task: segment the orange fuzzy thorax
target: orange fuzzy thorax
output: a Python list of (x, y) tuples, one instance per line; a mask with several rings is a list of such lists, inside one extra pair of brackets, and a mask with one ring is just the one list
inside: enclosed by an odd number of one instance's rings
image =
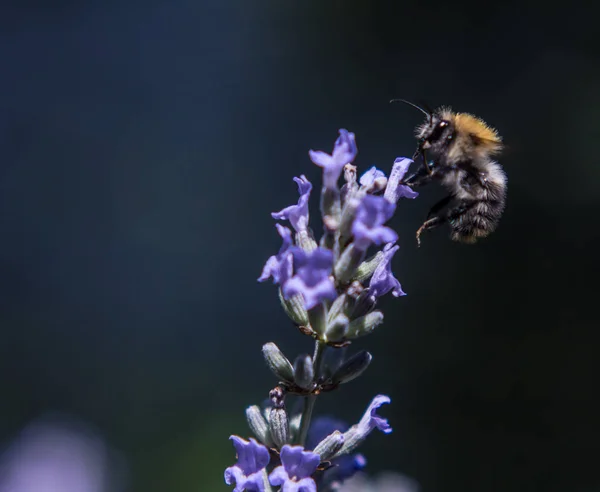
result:
[(500, 150), (502, 146), (501, 138), (495, 129), (489, 126), (481, 119), (469, 113), (449, 113), (447, 119), (453, 120), (456, 129), (459, 134), (469, 135), (477, 145), (482, 147), (482, 151), (492, 152)]

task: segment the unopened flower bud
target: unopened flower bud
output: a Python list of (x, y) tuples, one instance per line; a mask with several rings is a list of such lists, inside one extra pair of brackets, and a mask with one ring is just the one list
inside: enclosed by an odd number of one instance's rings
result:
[(362, 262), (357, 269), (352, 279), (362, 283), (367, 281), (373, 274), (377, 267), (385, 257), (382, 251), (380, 251), (370, 258)]
[(341, 215), (340, 197), (340, 193), (337, 188), (329, 189), (323, 186), (321, 196), (321, 209), (322, 217), (329, 217), (339, 223), (340, 213)]
[(358, 191), (357, 176), (357, 167), (351, 164), (346, 164), (344, 167), (344, 180), (347, 182), (342, 186), (341, 193), (341, 199), (344, 204), (352, 195)]
[(335, 342), (340, 341), (345, 338), (348, 330), (349, 324), (349, 320), (347, 316), (343, 314), (340, 314), (328, 324), (326, 332), (326, 340), (331, 342)]
[(272, 446), (273, 442), (270, 433), (268, 424), (262, 413), (261, 408), (254, 404), (246, 409), (246, 416), (249, 427), (258, 440), (267, 446)]
[(383, 177), (379, 177), (375, 179), (369, 190), (370, 193), (377, 193), (385, 189), (388, 181), (386, 177), (384, 175)]
[(362, 175), (359, 181), (361, 185), (363, 192), (371, 193), (372, 194), (377, 193), (385, 189), (387, 183), (387, 179), (384, 173), (373, 166), (372, 168), (371, 168)]
[(371, 333), (376, 327), (382, 323), (384, 317), (382, 311), (373, 311), (350, 322), (347, 333), (347, 338), (351, 339), (360, 337)]
[(350, 381), (356, 378), (362, 374), (370, 364), (372, 357), (370, 353), (366, 351), (360, 351), (341, 364), (341, 365), (333, 375), (331, 378), (333, 384), (342, 384)]
[(340, 244), (344, 245), (348, 243), (352, 236), (352, 225), (356, 216), (357, 210), (360, 204), (361, 200), (365, 193), (364, 190), (360, 190), (349, 195), (346, 201), (342, 212), (339, 230), (340, 232)]
[(262, 349), (265, 360), (268, 366), (275, 375), (280, 379), (291, 384), (294, 380), (294, 371), (291, 364), (275, 343), (270, 342), (265, 344)]
[(300, 326), (307, 326), (309, 322), (307, 311), (304, 307), (304, 301), (301, 295), (298, 294), (291, 296), (288, 300), (284, 299), (281, 289), (278, 291), (281, 304), (289, 318), (295, 323)]
[(320, 247), (334, 251), (337, 250), (338, 246), (336, 239), (336, 233), (339, 227), (339, 219), (329, 215), (323, 217), (324, 233), (319, 243)]
[(359, 294), (357, 298), (350, 316), (351, 319), (356, 319), (361, 317), (372, 311), (375, 307), (377, 303), (376, 297), (371, 295), (369, 290), (365, 289), (362, 293)]
[(270, 414), (270, 433), (276, 446), (279, 448), (289, 443), (289, 427), (287, 413), (285, 408), (272, 408)]
[(348, 296), (344, 293), (336, 298), (330, 307), (328, 311), (328, 321), (329, 323), (334, 319), (340, 314), (345, 314), (346, 310), (346, 305), (348, 300)]
[(334, 457), (337, 452), (341, 449), (344, 443), (344, 436), (338, 429), (324, 439), (314, 448), (313, 452), (320, 456), (321, 461), (327, 461)]
[(285, 400), (286, 392), (284, 387), (278, 385), (272, 389), (269, 393), (269, 403), (270, 407), (277, 408), (283, 408), (285, 404)]
[(357, 269), (364, 259), (365, 251), (357, 249), (354, 244), (350, 244), (344, 251), (335, 265), (334, 270), (335, 276), (339, 283), (344, 284), (348, 282), (354, 276)]
[(310, 323), (310, 326), (315, 333), (320, 337), (322, 337), (326, 330), (327, 321), (326, 310), (322, 303), (320, 303), (308, 311), (308, 315)]
[(312, 358), (308, 354), (304, 354), (297, 357), (294, 363), (295, 383), (302, 388), (308, 390), (312, 388), (314, 379), (314, 370)]
[(295, 440), (298, 435), (302, 419), (302, 415), (301, 413), (297, 413), (297, 414), (291, 416), (287, 416), (289, 417), (289, 422), (290, 440)]

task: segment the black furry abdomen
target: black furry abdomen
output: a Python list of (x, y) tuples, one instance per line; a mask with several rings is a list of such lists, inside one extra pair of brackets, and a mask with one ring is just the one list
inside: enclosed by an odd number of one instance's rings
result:
[(451, 239), (457, 241), (465, 243), (474, 243), (479, 239), (487, 236), (496, 229), (504, 208), (504, 201), (503, 197), (499, 199), (486, 199), (478, 200), (468, 203), (463, 203), (459, 210), (455, 211), (454, 216), (450, 218), (451, 234)]

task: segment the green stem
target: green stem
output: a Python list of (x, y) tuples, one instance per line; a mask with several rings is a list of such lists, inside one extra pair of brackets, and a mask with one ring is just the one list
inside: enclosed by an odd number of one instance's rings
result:
[[(316, 400), (316, 395), (311, 395), (304, 397), (304, 405), (302, 414), (298, 440), (298, 443), (303, 446), (305, 443), (312, 416), (312, 414)], [(321, 371), (321, 367), (326, 346), (324, 342), (317, 340), (315, 343), (315, 348), (313, 357), (314, 377), (314, 382), (318, 381)]]
[(266, 469), (267, 468), (263, 469), (263, 483), (265, 488), (265, 492), (273, 492), (273, 490), (270, 484), (268, 477), (268, 473)]

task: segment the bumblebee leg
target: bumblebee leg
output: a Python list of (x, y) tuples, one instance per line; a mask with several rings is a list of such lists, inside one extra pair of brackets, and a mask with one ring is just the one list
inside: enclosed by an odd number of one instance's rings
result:
[(430, 210), (427, 216), (427, 219), (418, 230), (416, 234), (417, 243), (420, 248), (420, 235), (426, 230), (432, 229), (442, 224), (447, 221), (448, 214), (439, 215), (439, 212), (445, 208), (446, 208), (453, 198), (453, 196), (449, 195), (434, 205)]
[(430, 210), (427, 216), (427, 219), (429, 219), (436, 214), (437, 214), (450, 203), (453, 197), (452, 195), (449, 195), (435, 204)]
[(442, 224), (447, 220), (446, 217), (440, 216), (434, 216), (423, 223), (416, 233), (417, 246), (420, 247), (421, 242), (420, 239), (421, 234), (426, 230), (432, 229)]
[(402, 184), (408, 185), (412, 187), (422, 186), (427, 184), (437, 178), (434, 171), (433, 171), (428, 167), (422, 166), (417, 169), (417, 171), (404, 180), (402, 180)]

